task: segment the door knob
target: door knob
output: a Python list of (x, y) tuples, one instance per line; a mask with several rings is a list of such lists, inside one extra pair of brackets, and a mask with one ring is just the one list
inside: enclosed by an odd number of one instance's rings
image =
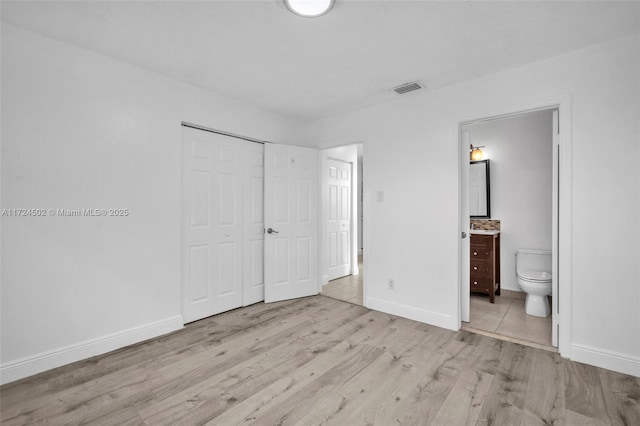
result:
[(279, 232), (272, 229), (273, 228), (268, 228), (267, 231), (268, 234), (276, 233), (280, 233)]

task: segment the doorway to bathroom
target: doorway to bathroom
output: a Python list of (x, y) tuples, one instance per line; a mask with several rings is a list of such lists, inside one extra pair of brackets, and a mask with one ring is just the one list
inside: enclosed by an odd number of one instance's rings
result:
[[(559, 298), (558, 242), (560, 206), (559, 175), (563, 173), (560, 166), (559, 104), (496, 116), (461, 121), (459, 127), (461, 154), (461, 238), (460, 251), (460, 310), (461, 328), (471, 331), (546, 349), (557, 347), (560, 327)], [(526, 302), (527, 293), (523, 291), (516, 276), (516, 254), (519, 249), (541, 249), (551, 252), (550, 269), (552, 279), (548, 294), (540, 299), (549, 301), (549, 316), (530, 316), (532, 303)], [(486, 213), (473, 214), (480, 199), (477, 189), (469, 183), (471, 159), (470, 152), (475, 147), (474, 160), (479, 160), (477, 148), (481, 151), (483, 161), (488, 163)], [(487, 250), (487, 259), (492, 259), (491, 267), (496, 268), (495, 275), (488, 279), (478, 269), (484, 268), (487, 261), (474, 259), (472, 247), (478, 256), (479, 240), (496, 241), (491, 252)], [(492, 293), (481, 286), (491, 280)]]

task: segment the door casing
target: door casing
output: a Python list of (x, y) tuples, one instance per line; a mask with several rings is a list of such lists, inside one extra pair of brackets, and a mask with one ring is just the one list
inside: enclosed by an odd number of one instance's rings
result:
[[(553, 275), (553, 290), (555, 297), (553, 302), (554, 344), (556, 342), (560, 355), (571, 358), (571, 313), (572, 275), (570, 259), (572, 258), (571, 225), (572, 209), (571, 205), (572, 181), (571, 99), (569, 94), (518, 105), (509, 106), (499, 111), (486, 111), (458, 119), (454, 125), (459, 149), (458, 173), (459, 179), (459, 227), (458, 231), (459, 245), (459, 270), (457, 322), (460, 329), (463, 320), (469, 321), (469, 282), (468, 278), (469, 262), (469, 224), (468, 203), (464, 197), (468, 197), (468, 170), (469, 165), (468, 142), (464, 136), (463, 125), (474, 122), (506, 117), (541, 110), (550, 110), (555, 109), (559, 110), (558, 125), (560, 131), (556, 138), (557, 144), (554, 148), (553, 208), (552, 217)], [(463, 232), (468, 238), (462, 238)]]

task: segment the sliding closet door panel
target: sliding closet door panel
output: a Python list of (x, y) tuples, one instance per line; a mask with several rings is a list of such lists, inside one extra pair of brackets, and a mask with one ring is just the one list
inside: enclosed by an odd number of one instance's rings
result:
[(255, 143), (247, 142), (245, 155), (247, 159), (245, 171), (244, 192), (244, 230), (243, 247), (244, 251), (243, 262), (243, 307), (264, 300), (264, 271), (263, 267), (264, 241), (264, 145)]
[(264, 292), (262, 267), (263, 263), (263, 166), (262, 145), (209, 132), (183, 127), (183, 313), (186, 323), (262, 300)]
[(212, 146), (205, 135), (190, 129), (183, 128), (183, 145), (182, 149), (183, 173), (183, 202), (183, 245), (182, 253), (183, 311), (184, 321), (188, 322), (209, 316), (215, 311), (215, 293), (212, 284), (215, 273), (214, 265), (212, 261), (215, 250), (214, 243), (214, 235), (215, 229), (212, 210), (214, 189), (213, 164)]
[(216, 308), (214, 313), (219, 313), (242, 306), (242, 271), (243, 217), (243, 182), (245, 154), (244, 147), (245, 141), (213, 133), (206, 132), (213, 146), (214, 157), (213, 162), (215, 180), (214, 193), (214, 220), (216, 233), (214, 233), (215, 249), (214, 266), (216, 273), (213, 281), (216, 297)]

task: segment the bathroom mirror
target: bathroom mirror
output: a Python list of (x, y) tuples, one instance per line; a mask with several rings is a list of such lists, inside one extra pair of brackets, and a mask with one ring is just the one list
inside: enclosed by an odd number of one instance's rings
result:
[(490, 218), (490, 171), (489, 160), (470, 161), (469, 174), (469, 213), (471, 218)]

